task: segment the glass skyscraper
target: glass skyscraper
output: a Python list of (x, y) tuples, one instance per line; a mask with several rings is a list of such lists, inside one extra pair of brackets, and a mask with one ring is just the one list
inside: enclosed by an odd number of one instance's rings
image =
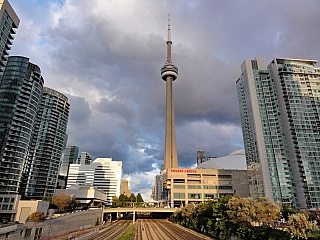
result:
[(53, 195), (57, 180), (61, 155), (66, 143), (66, 129), (70, 107), (67, 97), (60, 93), (52, 89), (43, 86), (44, 82), (40, 69), (37, 65), (30, 63), (28, 58), (19, 56), (10, 56), (8, 60), (0, 82), (0, 190), (0, 194), (20, 194), (35, 198), (40, 198)]
[(9, 57), (6, 68), (0, 82), (0, 170), (0, 193), (18, 193), (22, 178), (22, 171), (26, 163), (31, 145), (32, 136), (35, 128), (34, 122), (36, 121), (38, 110), (41, 100), (44, 81), (39, 67), (29, 62), (28, 58), (22, 57)]
[(33, 134), (32, 144), (30, 150), (29, 158), (25, 167), (24, 180), (23, 186), (26, 184), (25, 188), (23, 187), (22, 191), (26, 196), (35, 198), (48, 197), (54, 194), (57, 182), (62, 152), (66, 145), (66, 131), (70, 107), (67, 97), (59, 92), (48, 87), (44, 87), (38, 115), (35, 124), (35, 130)]
[(89, 153), (87, 152), (81, 152), (81, 153), (78, 158), (76, 164), (90, 165), (92, 163), (92, 159)]
[(257, 58), (253, 60), (245, 60), (241, 66), (242, 74), (236, 82), (245, 150), (249, 176), (250, 192), (252, 197), (267, 196), (272, 200), (290, 204), (295, 208), (304, 209), (320, 207), (320, 120), (319, 116), (320, 112), (320, 68), (315, 66), (318, 61), (300, 59), (276, 58), (267, 67), (264, 58)]
[(67, 180), (70, 164), (76, 164), (79, 153), (79, 147), (75, 146), (66, 146), (64, 150), (63, 151), (61, 158), (60, 167), (57, 186), (58, 189), (65, 189), (66, 187)]
[(79, 152), (79, 147), (75, 146), (66, 146), (66, 147), (63, 152), (61, 159), (60, 170), (59, 175), (63, 176), (67, 176), (70, 164), (76, 164)]
[[(13, 125), (18, 121), (27, 116), (24, 112), (19, 116), (14, 115), (15, 108), (20, 108), (16, 104), (18, 93), (23, 92), (27, 95), (31, 93), (22, 88), (22, 83), (12, 76), (7, 76), (5, 80), (2, 80), (3, 73), (15, 34), (20, 22), (18, 17), (7, 0), (0, 0), (0, 193), (13, 193), (17, 191), (16, 185), (21, 179), (21, 167), (24, 163), (26, 150), (26, 146), (17, 146), (17, 141), (20, 133), (15, 132)], [(30, 137), (27, 133), (24, 139), (26, 144), (30, 142)], [(19, 159), (15, 161), (10, 161), (15, 154)]]
[(18, 17), (7, 0), (0, 0), (0, 20), (1, 18), (0, 25), (0, 79), (2, 75), (4, 70), (9, 53), (9, 51), (13, 42), (14, 36), (19, 25), (20, 21)]

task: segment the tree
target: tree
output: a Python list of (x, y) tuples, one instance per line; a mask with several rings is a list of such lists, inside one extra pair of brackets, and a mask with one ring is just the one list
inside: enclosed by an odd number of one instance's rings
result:
[(53, 200), (53, 204), (57, 206), (60, 212), (70, 205), (72, 201), (72, 198), (64, 192), (61, 192), (59, 195), (54, 197)]
[(215, 200), (212, 203), (213, 212), (212, 217), (208, 223), (208, 228), (212, 233), (213, 237), (217, 239), (230, 239), (232, 234), (235, 232), (234, 227), (235, 229), (235, 225), (231, 219), (228, 213), (228, 210), (230, 210), (227, 205), (230, 200), (232, 197), (232, 195), (227, 195)]
[(196, 207), (194, 203), (189, 203), (189, 204), (182, 208), (181, 215), (183, 220), (181, 224), (184, 226), (191, 228), (194, 228), (192, 227), (192, 223), (193, 217), (192, 216), (195, 212)]
[(136, 198), (136, 202), (141, 202), (139, 203), (143, 202), (144, 202), (144, 201), (140, 193), (138, 193)]
[(97, 207), (100, 208), (102, 208), (102, 203), (100, 203), (102, 202), (98, 203)]
[(119, 197), (119, 201), (122, 202), (126, 202), (130, 201), (129, 197), (125, 194), (121, 194)]
[(289, 215), (296, 213), (295, 212), (295, 211), (290, 204), (284, 204), (282, 205), (282, 209), (281, 211), (282, 215), (285, 219), (287, 222)]
[(290, 234), (292, 238), (303, 239), (307, 239), (307, 233), (316, 231), (318, 228), (316, 221), (309, 221), (307, 216), (305, 214), (301, 213), (296, 213), (298, 214), (293, 214), (289, 216), (288, 221), (288, 225), (287, 230)]
[(206, 233), (209, 220), (212, 217), (213, 213), (213, 206), (212, 201), (205, 201), (207, 202), (200, 203), (196, 208), (196, 213), (194, 219), (196, 224), (195, 225), (195, 230), (199, 232), (203, 232)]
[(115, 196), (113, 196), (112, 199), (112, 206), (110, 207), (116, 208), (114, 207), (119, 207), (120, 206), (120, 202), (119, 198), (118, 198)]
[(240, 225), (241, 226), (250, 226), (252, 222), (258, 221), (257, 220), (257, 215), (255, 207), (254, 200), (251, 198), (247, 198), (233, 197), (228, 201), (227, 206), (228, 208), (227, 212), (231, 220), (235, 223)]
[(77, 200), (74, 195), (70, 195), (72, 196), (68, 196), (70, 197), (70, 201), (68, 206), (66, 208), (67, 211), (71, 211), (80, 206), (80, 204), (81, 206), (80, 201)]
[(129, 201), (134, 202), (136, 202), (136, 198), (134, 194), (132, 192), (129, 198)]
[(248, 198), (232, 197), (227, 204), (228, 209), (227, 212), (230, 217), (233, 221), (233, 222), (242, 226), (250, 226), (254, 223), (258, 223), (259, 226), (262, 223), (267, 223), (271, 221), (271, 220), (275, 220), (279, 218), (280, 214), (280, 208), (278, 204), (271, 202), (268, 198), (264, 197), (259, 198), (255, 200)]
[(259, 223), (259, 224), (264, 223), (268, 223), (272, 220), (274, 220), (279, 219), (280, 215), (280, 204), (275, 203), (270, 201), (267, 197), (261, 197), (256, 200), (255, 199), (255, 204), (257, 219)]
[(44, 220), (44, 213), (42, 212), (34, 212), (32, 213), (31, 213), (28, 219), (30, 221), (36, 222), (40, 222)]

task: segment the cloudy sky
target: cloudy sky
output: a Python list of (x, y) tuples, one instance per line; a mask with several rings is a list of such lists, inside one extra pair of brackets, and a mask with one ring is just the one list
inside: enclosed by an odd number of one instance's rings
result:
[(192, 167), (196, 161), (196, 154), (199, 149), (205, 150), (207, 156), (224, 156), (235, 150), (243, 148), (242, 137), (235, 83), (240, 74), (240, 65), (244, 59), (253, 59), (257, 56), (265, 57), (268, 64), (275, 57), (305, 58), (319, 60), (320, 46), (319, 42), (320, 2), (316, 0), (271, 0), (265, 1), (237, 0), (81, 0), (8, 0), (21, 20), (10, 54), (29, 57), (31, 62), (38, 65), (41, 69), (46, 85), (63, 93), (69, 98), (71, 109), (68, 126), (69, 144), (79, 146), (81, 151), (88, 151), (94, 157), (111, 157), (115, 160), (123, 160), (125, 178), (129, 172), (132, 177), (131, 190), (135, 193), (141, 192), (146, 199), (150, 195), (154, 177), (163, 162), (163, 153), (165, 122), (165, 83), (160, 76), (160, 68), (164, 65), (166, 58), (167, 14), (171, 13), (171, 23), (173, 47), (172, 61), (179, 69), (179, 77), (174, 83), (175, 113), (179, 167)]

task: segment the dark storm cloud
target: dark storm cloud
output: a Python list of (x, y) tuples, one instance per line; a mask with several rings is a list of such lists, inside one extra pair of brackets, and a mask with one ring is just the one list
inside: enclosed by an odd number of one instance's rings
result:
[(121, 102), (121, 101), (116, 99), (110, 100), (103, 98), (96, 104), (96, 110), (98, 110), (100, 112), (108, 114), (116, 114), (121, 118), (128, 120), (132, 119), (133, 115), (133, 110), (125, 103)]
[[(77, 80), (81, 82), (86, 82), (93, 86), (99, 91), (103, 92), (108, 91), (116, 91), (117, 95), (128, 92), (129, 87), (137, 88), (143, 84), (148, 85), (149, 77), (154, 77), (155, 66), (154, 61), (159, 61), (159, 54), (157, 54), (163, 45), (163, 38), (158, 34), (151, 33), (146, 36), (141, 36), (137, 34), (123, 32), (114, 26), (106, 27), (106, 23), (109, 19), (94, 19), (84, 22), (80, 29), (74, 27), (68, 23), (68, 19), (59, 21), (58, 25), (48, 31), (48, 41), (52, 41), (52, 45), (57, 45), (57, 48), (52, 49), (52, 54), (54, 57), (55, 64), (67, 74), (72, 76), (77, 75)], [(120, 95), (120, 97), (130, 97), (138, 92), (130, 90), (131, 94), (127, 95)]]
[(146, 148), (145, 150), (144, 148), (144, 153), (149, 156), (152, 156), (159, 155), (160, 151), (158, 149), (154, 149)]
[(83, 126), (87, 125), (92, 112), (90, 108), (89, 104), (85, 99), (84, 97), (73, 96), (69, 94), (66, 94), (67, 98), (68, 96), (68, 101), (72, 107), (72, 111), (70, 111), (69, 118), (69, 124), (72, 126)]
[(148, 182), (133, 180), (133, 189), (144, 189), (149, 187), (154, 177), (147, 173), (155, 174), (163, 159), (164, 130), (165, 122), (165, 83), (160, 76), (160, 69), (166, 61), (167, 13), (171, 12), (171, 23), (173, 47), (172, 52), (173, 63), (179, 68), (179, 78), (173, 83), (176, 116), (177, 144), (180, 166), (187, 167), (195, 164), (197, 150), (201, 149), (206, 151), (207, 156), (222, 156), (242, 147), (242, 137), (235, 83), (240, 74), (240, 65), (244, 59), (259, 56), (265, 57), (268, 63), (275, 57), (285, 57), (319, 59), (320, 50), (318, 24), (320, 20), (320, 4), (317, 0), (303, 1), (297, 0), (271, 1), (202, 1), (156, 0), (152, 1), (138, 0), (129, 1), (79, 0), (59, 1), (52, 0), (42, 1), (31, 1), (9, 0), (22, 21), (13, 45), (12, 54), (28, 56), (30, 60), (41, 67), (45, 80), (45, 85), (68, 94), (71, 107), (68, 129), (69, 141), (96, 157), (109, 157), (123, 161), (124, 173), (136, 174), (136, 178), (147, 178)]
[(152, 164), (156, 162), (154, 159), (155, 158), (144, 158), (146, 159), (139, 161), (139, 159), (136, 163), (136, 165), (138, 172), (147, 172), (151, 171), (155, 169), (152, 165)]

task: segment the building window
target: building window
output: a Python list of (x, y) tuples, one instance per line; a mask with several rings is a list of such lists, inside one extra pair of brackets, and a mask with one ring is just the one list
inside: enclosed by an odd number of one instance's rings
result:
[(202, 189), (201, 185), (188, 185), (188, 189)]
[(39, 234), (40, 236), (42, 232), (42, 228), (36, 228), (35, 233), (35, 235), (39, 237)]
[(231, 195), (232, 195), (234, 194), (226, 193), (220, 193), (219, 196), (220, 197)]
[(187, 180), (187, 183), (190, 184), (201, 184), (201, 180)]
[(201, 175), (199, 174), (187, 174), (187, 178), (201, 178)]
[(2, 204), (2, 210), (7, 210), (8, 209), (8, 205), (4, 204), (3, 206)]
[(174, 199), (185, 199), (185, 193), (174, 193)]
[(10, 199), (11, 198), (4, 198), (4, 203), (9, 203)]
[(173, 182), (176, 183), (185, 183), (185, 179), (174, 179)]
[(217, 186), (204, 185), (203, 188), (204, 189), (217, 189)]
[(217, 176), (214, 174), (203, 174), (203, 176), (202, 174), (203, 178), (208, 178), (206, 177), (212, 178)]
[(29, 237), (31, 234), (32, 228), (29, 228), (25, 230), (25, 237)]
[(218, 197), (218, 195), (216, 194), (204, 194), (204, 199), (214, 199)]
[(14, 203), (15, 199), (16, 198), (11, 198), (11, 203)]
[(201, 199), (201, 194), (199, 193), (189, 193), (188, 196), (189, 199)]
[(221, 190), (231, 190), (234, 188), (231, 186), (219, 186), (218, 189)]
[(9, 210), (12, 210), (13, 209), (13, 205), (11, 203), (9, 206)]
[(185, 189), (185, 185), (174, 185), (174, 189)]
[(232, 177), (232, 175), (218, 175), (218, 178), (229, 179), (233, 178)]

